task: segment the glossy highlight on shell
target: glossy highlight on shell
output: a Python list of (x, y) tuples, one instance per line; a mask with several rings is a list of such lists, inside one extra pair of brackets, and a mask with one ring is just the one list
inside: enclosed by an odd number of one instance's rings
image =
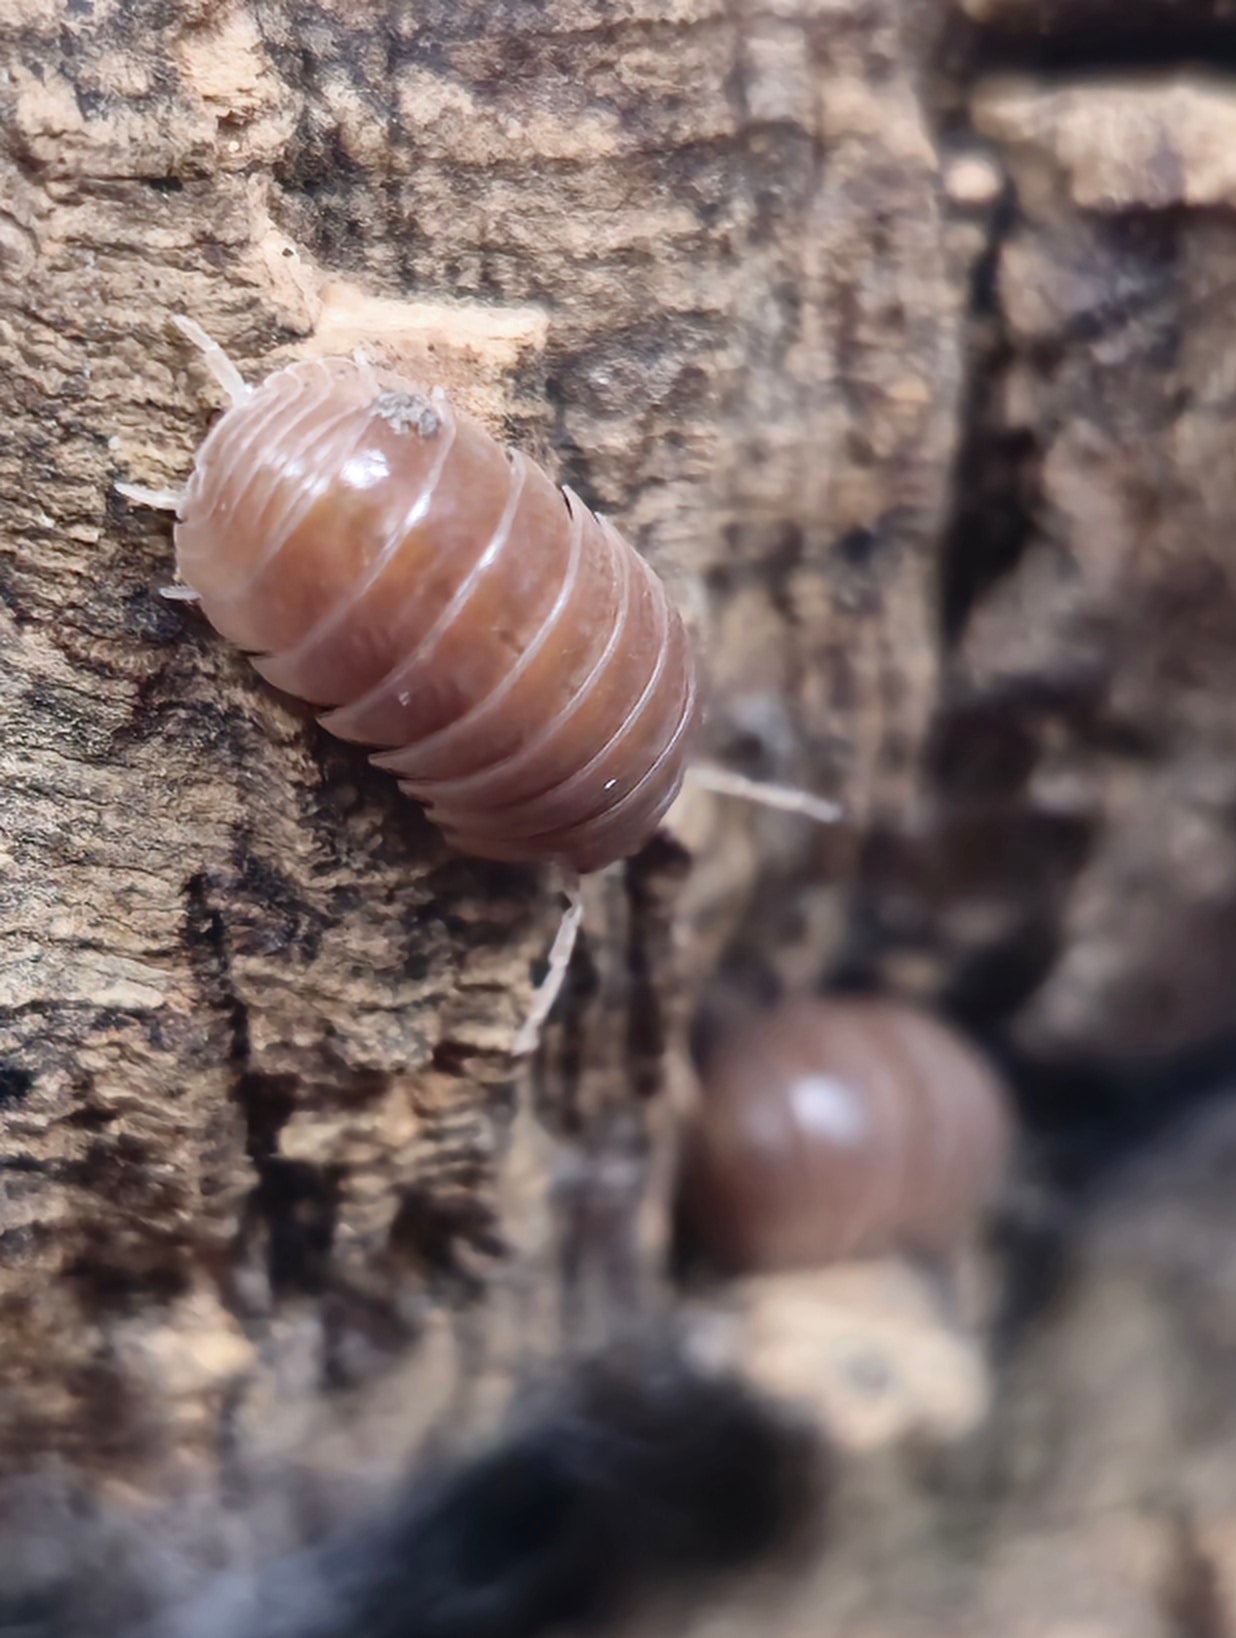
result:
[(444, 399), (361, 361), (326, 359), (298, 363), (277, 372), (222, 417), (201, 446), (175, 527), (178, 569), (217, 631), (250, 653), (260, 674), (283, 691), (325, 709), (320, 721), (333, 735), (368, 746), (461, 853), (494, 860), (556, 863), (589, 872), (636, 851), (650, 836), (680, 788), (697, 716), (695, 672), (688, 637), (661, 581), (617, 532), (518, 453), (509, 453)]
[(940, 1252), (964, 1240), (1001, 1186), (1011, 1150), (1012, 1122), (1004, 1088), (992, 1067), (950, 1027), (911, 1006), (871, 997), (797, 1000), (770, 1011), (734, 1041), (718, 1046), (703, 1076), (698, 1108), (684, 1138), (682, 1208), (691, 1239), (716, 1263), (736, 1272), (813, 1266), (901, 1247)]

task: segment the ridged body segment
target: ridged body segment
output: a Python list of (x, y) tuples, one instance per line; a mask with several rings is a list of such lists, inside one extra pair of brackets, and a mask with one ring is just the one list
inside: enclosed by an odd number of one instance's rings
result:
[(812, 1266), (901, 1247), (941, 1251), (963, 1240), (1000, 1187), (1010, 1155), (1012, 1126), (1004, 1090), (994, 1071), (961, 1037), (932, 1017), (891, 999), (841, 998), (790, 1002), (768, 1013), (731, 1045), (719, 1047), (703, 1078), (699, 1108), (684, 1145), (683, 1205), (694, 1240), (718, 1262), (734, 1270), (768, 1270)]
[(282, 369), (220, 419), (200, 449), (175, 529), (179, 570), (217, 630), (253, 655), (256, 669), (276, 687), (327, 710), (320, 720), (335, 735), (369, 746), (461, 853), (516, 862), (556, 861), (587, 872), (634, 852), (651, 834), (680, 787), (696, 719), (695, 673), (687, 635), (662, 583), (610, 525), (558, 488), (531, 462), (507, 452), (474, 423), (397, 377), (345, 360), (322, 360)]

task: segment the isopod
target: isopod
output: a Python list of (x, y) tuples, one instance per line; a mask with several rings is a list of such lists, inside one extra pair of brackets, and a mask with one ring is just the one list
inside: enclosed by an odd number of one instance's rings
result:
[(939, 1253), (962, 1241), (994, 1198), (1002, 1182), (1011, 1150), (1012, 1122), (1005, 1091), (994, 1069), (950, 1027), (909, 1005), (877, 997), (792, 1000), (765, 1014), (733, 1041), (721, 1044), (705, 1067), (697, 1108), (684, 1134), (681, 1196), (684, 1219), (692, 1239), (715, 1263), (734, 1271), (789, 1269), (904, 1248)]
[(246, 651), (267, 682), (317, 707), (328, 732), (368, 747), (459, 852), (493, 861), (550, 862), (578, 872), (594, 871), (641, 848), (680, 789), (699, 714), (694, 660), (683, 622), (660, 579), (611, 524), (450, 405), (448, 399), (360, 359), (307, 360), (279, 369), (254, 390), (196, 326), (181, 321), (233, 399), (201, 445), (184, 493), (169, 498), (121, 485), (134, 498), (175, 502), (177, 569), (216, 631)]

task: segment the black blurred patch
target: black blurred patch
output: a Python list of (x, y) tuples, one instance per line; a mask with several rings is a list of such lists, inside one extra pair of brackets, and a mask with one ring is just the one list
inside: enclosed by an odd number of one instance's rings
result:
[(0, 1587), (0, 1633), (5, 1638), (84, 1638), (106, 1628), (110, 1638), (532, 1638), (582, 1626), (594, 1630), (651, 1597), (698, 1601), (713, 1584), (794, 1544), (823, 1503), (825, 1471), (814, 1435), (781, 1419), (737, 1381), (701, 1375), (668, 1350), (638, 1351), (617, 1361), (588, 1363), (526, 1407), (492, 1448), (447, 1473), (415, 1479), (365, 1526), (282, 1559), (258, 1575), (218, 1573), (204, 1583), (199, 1572), (172, 1594), (168, 1545), (139, 1541), (118, 1549), (116, 1530), (65, 1507), (53, 1515), (64, 1538), (51, 1544), (0, 1542), (0, 1572), (41, 1562), (46, 1572)]

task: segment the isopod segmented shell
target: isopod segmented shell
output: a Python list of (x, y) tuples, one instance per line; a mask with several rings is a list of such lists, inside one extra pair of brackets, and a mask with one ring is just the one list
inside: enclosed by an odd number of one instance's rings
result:
[(682, 1182), (684, 1215), (694, 1242), (720, 1264), (737, 1271), (801, 1267), (903, 1247), (940, 1251), (963, 1239), (1000, 1187), (1010, 1153), (1012, 1128), (1005, 1092), (992, 1067), (951, 1028), (910, 1006), (881, 998), (792, 1001), (765, 1014), (737, 1040), (717, 1050), (703, 1077), (698, 1108), (685, 1135)]
[(257, 671), (278, 688), (327, 710), (320, 720), (331, 733), (381, 751), (373, 761), (393, 772), (459, 852), (499, 861), (556, 861), (587, 872), (636, 851), (650, 835), (679, 790), (697, 716), (694, 664), (687, 635), (661, 581), (614, 529), (519, 454), (509, 454), (475, 423), (401, 378), (347, 359), (300, 362), (277, 372), (218, 421), (198, 453), (175, 528), (178, 569), (216, 630), (252, 654)]

